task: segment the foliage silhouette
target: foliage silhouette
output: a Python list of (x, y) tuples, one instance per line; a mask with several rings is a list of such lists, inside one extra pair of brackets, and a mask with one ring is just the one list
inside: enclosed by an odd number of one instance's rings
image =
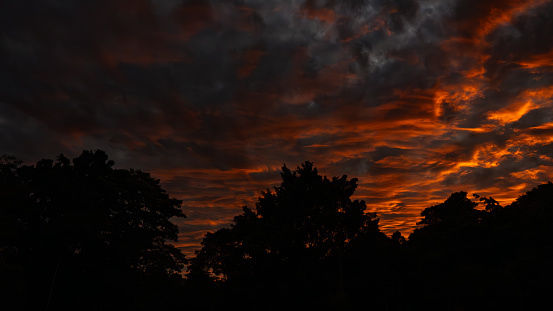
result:
[[(233, 226), (205, 236), (203, 247), (189, 268), (189, 276), (202, 275), (206, 286), (211, 272), (223, 276), (217, 286), (203, 287), (207, 292), (216, 294), (220, 301), (228, 302), (245, 290), (257, 298), (237, 299), (234, 303), (246, 309), (251, 309), (268, 304), (276, 309), (284, 307), (278, 304), (278, 297), (300, 301), (296, 306), (308, 308), (335, 310), (354, 310), (369, 306), (376, 309), (392, 310), (495, 309), (533, 309), (548, 301), (553, 286), (550, 281), (553, 277), (553, 245), (548, 237), (553, 228), (553, 183), (543, 184), (521, 196), (513, 203), (504, 207), (491, 197), (474, 196), (473, 200), (469, 199), (466, 192), (455, 192), (442, 203), (431, 206), (421, 212), (420, 226), (405, 240), (398, 231), (387, 240), (378, 230), (375, 215), (370, 215), (374, 228), (367, 230), (360, 229), (342, 248), (342, 243), (332, 244), (332, 251), (309, 253), (309, 247), (303, 248), (293, 243), (278, 240), (278, 236), (300, 238), (312, 227), (300, 221), (302, 213), (295, 212), (278, 213), (282, 205), (277, 194), (299, 203), (292, 208), (301, 209), (306, 202), (304, 194), (316, 187), (307, 187), (287, 197), (282, 191), (293, 187), (280, 187), (275, 195), (266, 193), (259, 199), (256, 212), (245, 208), (243, 214), (237, 217)], [(278, 249), (282, 243), (291, 249), (284, 258), (270, 252), (272, 236)], [(279, 219), (271, 226), (265, 225), (259, 211), (261, 206), (272, 212), (261, 211), (270, 220)], [(287, 223), (300, 224), (295, 230), (286, 231)], [(283, 171), (283, 186), (289, 175)], [(330, 254), (321, 257), (314, 254)], [(191, 276), (191, 284), (197, 284)]]
[[(187, 260), (180, 251), (165, 241), (177, 241), (178, 227), (169, 220), (173, 217), (186, 217), (180, 209), (181, 201), (169, 197), (159, 185), (159, 180), (151, 178), (149, 174), (136, 170), (112, 169), (114, 164), (103, 151), (85, 151), (72, 162), (61, 154), (55, 163), (51, 160), (41, 160), (34, 166), (24, 166), (12, 157), (3, 157), (0, 163), (0, 217), (1, 221), (0, 260), (1, 269), (11, 277), (3, 280), (4, 288), (16, 284), (11, 297), (29, 305), (19, 308), (44, 309), (46, 303), (51, 310), (69, 306), (81, 309), (107, 309), (128, 308), (134, 305), (146, 307), (145, 299), (154, 302), (154, 297), (166, 295), (163, 291), (178, 287), (181, 271)], [(27, 295), (32, 295), (37, 299), (22, 299)]]
[[(460, 309), (474, 308), (464, 297), (472, 297), (473, 283), (482, 283), (478, 275), (485, 275), (479, 265), (480, 257), (483, 251), (482, 239), (486, 237), (480, 224), (484, 212), (476, 209), (478, 202), (471, 201), (467, 196), (466, 192), (455, 192), (444, 202), (427, 208), (421, 212), (422, 220), (417, 224), (423, 224), (424, 226), (415, 230), (409, 237), (407, 245), (414, 261), (411, 271), (410, 287), (412, 287), (411, 297), (424, 296), (426, 300), (425, 309)], [(480, 271), (474, 275), (472, 271)]]
[(553, 186), (550, 182), (539, 186), (521, 196), (510, 205), (503, 207), (492, 198), (474, 196), (486, 207), (482, 210), (475, 209), (479, 202), (471, 202), (464, 192), (455, 193), (443, 203), (426, 209), (420, 214), (425, 217), (421, 222), (424, 226), (414, 231), (410, 236), (407, 244), (413, 263), (408, 279), (409, 286), (413, 289), (410, 293), (410, 298), (425, 297), (424, 310), (461, 309), (533, 309), (548, 301), (549, 294), (553, 288), (550, 281), (553, 277), (553, 271), (549, 268), (553, 262), (553, 245), (548, 237), (553, 227)]
[(292, 171), (284, 166), (281, 173), (282, 183), (272, 191), (268, 190), (259, 197), (254, 210), (244, 207), (231, 226), (206, 235), (199, 250), (190, 262), (185, 282), (178, 273), (187, 262), (182, 253), (166, 242), (177, 238), (177, 227), (169, 221), (173, 217), (185, 217), (180, 208), (181, 201), (169, 197), (159, 185), (159, 181), (140, 171), (114, 169), (105, 152), (86, 151), (72, 162), (62, 155), (55, 161), (42, 159), (34, 166), (25, 166), (14, 157), (2, 156), (0, 163), (0, 291), (22, 310), (75, 308), (80, 309), (172, 309), (188, 307), (197, 310), (208, 310), (239, 307), (243, 310), (298, 308), (322, 310), (354, 310), (370, 308), (381, 310), (403, 310), (536, 309), (549, 300), (553, 285), (553, 244), (549, 236), (553, 230), (553, 184), (549, 182), (538, 186), (504, 207), (491, 197), (468, 198), (466, 192), (454, 192), (442, 203), (430, 206), (421, 212), (420, 226), (406, 239), (397, 231), (389, 239), (379, 229), (376, 214), (367, 212), (366, 202), (350, 199), (357, 187), (357, 179), (344, 176), (330, 179), (320, 175), (311, 162), (306, 162)]
[[(345, 291), (350, 291), (351, 283), (362, 282), (357, 277), (362, 259), (359, 254), (368, 254), (373, 250), (366, 246), (379, 243), (391, 247), (392, 243), (378, 228), (378, 220), (375, 213), (367, 213), (365, 201), (350, 200), (357, 186), (357, 178), (348, 180), (346, 175), (329, 179), (320, 175), (311, 162), (305, 162), (293, 172), (284, 165), (281, 172), (282, 184), (272, 192), (268, 190), (259, 197), (254, 211), (244, 206), (242, 214), (234, 218), (233, 226), (207, 234), (202, 243), (202, 249), (197, 252), (188, 269), (188, 277), (191, 282), (212, 278), (213, 282), (228, 290), (228, 296), (233, 297), (233, 289), (250, 290), (261, 300), (278, 302), (274, 297), (293, 297), (304, 307), (325, 308), (329, 306), (345, 304)], [(353, 298), (346, 303), (355, 303)], [(350, 266), (355, 263), (355, 268)]]
[[(282, 301), (297, 301), (295, 307), (326, 310), (353, 310), (369, 307), (387, 310), (432, 310), (455, 309), (461, 310), (491, 308), (519, 309), (536, 308), (546, 300), (553, 287), (550, 281), (553, 277), (553, 246), (548, 237), (553, 227), (553, 183), (541, 185), (504, 207), (491, 197), (475, 196), (471, 201), (465, 192), (455, 192), (442, 203), (431, 206), (422, 211), (420, 225), (406, 240), (398, 231), (389, 238), (380, 233), (375, 213), (365, 213), (365, 203), (350, 200), (356, 185), (356, 179), (348, 181), (346, 177), (329, 179), (320, 176), (309, 161), (293, 172), (284, 167), (282, 173), (282, 184), (273, 192), (267, 191), (258, 199), (255, 212), (245, 207), (242, 214), (236, 217), (232, 226), (206, 235), (188, 270), (188, 287), (203, 289), (198, 296), (206, 310), (234, 304), (245, 309), (268, 308), (279, 309), (287, 307)], [(244, 291), (252, 294), (243, 300)]]

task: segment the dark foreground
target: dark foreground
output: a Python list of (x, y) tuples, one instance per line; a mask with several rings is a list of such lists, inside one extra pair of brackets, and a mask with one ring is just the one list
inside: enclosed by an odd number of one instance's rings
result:
[[(44, 159), (33, 166), (25, 166), (12, 157), (2, 157), (0, 163), (0, 292), (2, 305), (14, 310), (235, 310), (278, 310), (282, 309), (329, 310), (413, 310), (536, 309), (548, 301), (553, 288), (553, 183), (543, 184), (521, 196), (510, 205), (503, 207), (490, 197), (468, 197), (466, 192), (454, 193), (442, 203), (424, 209), (419, 227), (406, 240), (398, 231), (389, 238), (379, 231), (377, 214), (366, 212), (366, 202), (350, 199), (357, 186), (357, 179), (345, 176), (329, 179), (320, 175), (309, 161), (293, 171), (283, 166), (281, 186), (263, 193), (253, 210), (245, 207), (231, 226), (206, 235), (194, 259), (189, 260), (167, 241), (176, 241), (178, 228), (169, 221), (173, 217), (186, 217), (180, 209), (181, 201), (169, 197), (159, 185), (159, 181), (140, 171), (115, 169), (103, 151), (85, 152), (72, 162), (61, 155), (56, 162)], [(188, 269), (184, 279), (180, 273), (186, 264)]]

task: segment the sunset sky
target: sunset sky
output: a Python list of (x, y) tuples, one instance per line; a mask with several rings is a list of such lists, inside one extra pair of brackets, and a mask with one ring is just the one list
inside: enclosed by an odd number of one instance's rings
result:
[(307, 160), (312, 161), (323, 175), (357, 177), (360, 185), (354, 197), (366, 200), (369, 211), (378, 212), (381, 230), (389, 235), (398, 229), (406, 236), (413, 231), (422, 209), (445, 200), (451, 193), (460, 190), (492, 197), (506, 205), (526, 191), (553, 178), (553, 1), (477, 0), (149, 0), (20, 0), (0, 1), (0, 154), (12, 154), (29, 164), (64, 153), (69, 159), (78, 156), (83, 149), (103, 149), (116, 163), (116, 167), (141, 169), (160, 179), (170, 195), (182, 199), (186, 219), (180, 221), (180, 247), (190, 257), (205, 233), (228, 225), (245, 204), (252, 208), (261, 191), (278, 184), (283, 163), (292, 168)]

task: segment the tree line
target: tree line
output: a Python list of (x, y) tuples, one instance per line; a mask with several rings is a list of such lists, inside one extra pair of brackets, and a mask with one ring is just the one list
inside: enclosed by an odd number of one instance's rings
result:
[[(236, 308), (247, 310), (307, 309), (320, 310), (415, 310), (534, 309), (549, 298), (553, 285), (553, 243), (550, 236), (553, 228), (553, 184), (549, 182), (538, 186), (504, 207), (491, 197), (467, 196), (466, 192), (455, 192), (442, 203), (431, 206), (422, 211), (420, 225), (406, 240), (399, 231), (388, 237), (380, 231), (378, 215), (368, 212), (365, 201), (351, 199), (357, 187), (357, 178), (321, 176), (311, 161), (303, 163), (294, 170), (282, 167), (280, 186), (262, 193), (253, 209), (245, 207), (229, 227), (207, 233), (194, 257), (189, 260), (169, 242), (177, 240), (178, 228), (170, 219), (186, 217), (180, 209), (182, 201), (170, 197), (161, 187), (158, 180), (139, 170), (116, 169), (102, 150), (84, 152), (72, 162), (61, 154), (56, 161), (42, 160), (30, 167), (11, 157), (3, 156), (0, 163), (0, 292), (21, 310), (55, 310), (66, 307), (82, 309), (125, 310), (171, 310), (175, 309), (214, 310)], [(181, 272), (186, 265), (185, 277)]]

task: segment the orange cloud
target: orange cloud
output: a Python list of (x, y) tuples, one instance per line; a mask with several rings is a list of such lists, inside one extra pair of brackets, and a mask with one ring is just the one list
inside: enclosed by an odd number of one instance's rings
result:
[(502, 124), (510, 123), (518, 120), (525, 114), (532, 109), (533, 104), (530, 102), (518, 102), (510, 105), (506, 107), (494, 112), (490, 112), (488, 117), (493, 120), (497, 120)]
[(330, 24), (334, 23), (335, 19), (335, 14), (333, 10), (326, 8), (324, 8), (316, 9), (312, 7), (309, 7), (299, 13), (309, 19), (317, 19), (325, 22), (326, 23)]
[(532, 72), (536, 73), (549, 72), (553, 71), (553, 49), (547, 53), (535, 55), (532, 55), (529, 59), (518, 62), (519, 65), (526, 69), (530, 69)]

